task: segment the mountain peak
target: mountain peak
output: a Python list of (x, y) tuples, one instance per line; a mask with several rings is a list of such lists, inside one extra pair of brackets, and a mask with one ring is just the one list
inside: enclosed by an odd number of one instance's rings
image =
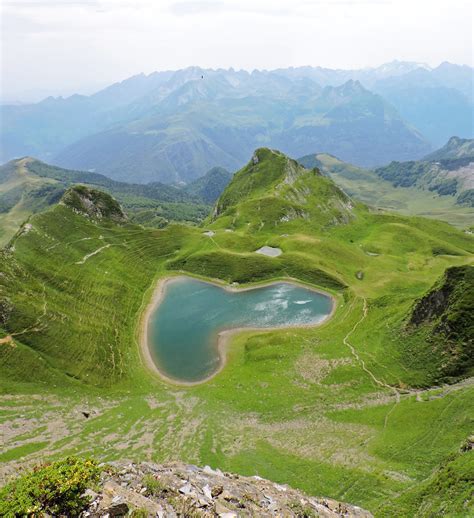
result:
[(361, 93), (367, 91), (363, 86), (359, 80), (357, 80), (349, 79), (349, 80), (340, 86), (336, 88), (336, 90), (344, 95), (352, 95)]
[(329, 179), (323, 176), (317, 168), (307, 169), (281, 152), (267, 148), (257, 148), (248, 164), (235, 174), (232, 180), (219, 198), (213, 215), (215, 219), (221, 216), (232, 215), (234, 225), (252, 225), (258, 223), (257, 228), (289, 223), (294, 220), (306, 220), (320, 226), (326, 226), (346, 222), (353, 217), (353, 204), (349, 197)]

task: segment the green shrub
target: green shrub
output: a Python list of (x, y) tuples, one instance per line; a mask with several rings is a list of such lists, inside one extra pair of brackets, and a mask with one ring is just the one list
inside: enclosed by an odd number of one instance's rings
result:
[(148, 474), (143, 477), (142, 484), (147, 488), (146, 494), (150, 496), (159, 496), (162, 492), (166, 491), (166, 488), (161, 481), (152, 475)]
[(318, 515), (315, 512), (312, 508), (307, 505), (303, 505), (299, 502), (294, 502), (289, 504), (289, 506), (294, 513), (295, 513), (298, 518), (317, 518)]
[(10, 517), (19, 516), (39, 516), (46, 512), (55, 515), (77, 516), (89, 502), (88, 496), (83, 496), (84, 491), (99, 480), (100, 470), (94, 460), (69, 457), (64, 460), (37, 466), (30, 472), (11, 482), (0, 490), (0, 516)]

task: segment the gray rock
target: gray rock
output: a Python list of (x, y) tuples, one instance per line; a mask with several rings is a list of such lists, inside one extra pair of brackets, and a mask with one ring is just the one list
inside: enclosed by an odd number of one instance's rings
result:
[(204, 495), (208, 500), (212, 500), (213, 497), (212, 494), (211, 490), (208, 484), (206, 484), (202, 489), (202, 491)]
[(120, 517), (125, 516), (127, 515), (129, 511), (129, 506), (124, 502), (120, 502), (122, 503), (117, 503), (112, 505), (105, 510), (106, 514), (107, 514), (112, 518), (116, 518)]
[[(300, 502), (305, 508), (309, 505), (320, 518), (372, 518), (371, 514), (359, 508), (326, 498), (310, 497), (290, 487), (273, 483), (258, 476), (250, 477), (240, 476), (207, 467), (203, 468), (177, 463), (162, 465), (149, 463), (133, 464), (116, 462), (116, 471), (103, 471), (99, 491), (88, 493), (92, 500), (81, 518), (114, 518), (125, 515), (134, 509), (144, 509), (148, 517), (177, 518), (185, 513), (200, 515), (207, 518), (213, 517), (231, 518), (251, 516), (297, 518), (293, 503)], [(162, 489), (155, 495), (148, 494), (142, 480), (149, 474), (158, 480)], [(127, 487), (121, 487), (125, 480), (129, 480)]]
[(184, 495), (188, 496), (194, 493), (193, 489), (190, 483), (188, 483), (186, 484), (180, 488), (179, 487), (179, 492)]

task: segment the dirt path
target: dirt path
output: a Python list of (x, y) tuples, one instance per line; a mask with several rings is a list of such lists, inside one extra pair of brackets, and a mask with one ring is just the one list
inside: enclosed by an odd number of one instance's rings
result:
[(94, 251), (90, 253), (85, 255), (82, 260), (76, 262), (75, 264), (83, 264), (91, 257), (99, 253), (103, 250), (112, 246), (111, 244), (107, 244)]
[(361, 318), (356, 322), (352, 328), (346, 335), (343, 340), (343, 342), (350, 350), (352, 355), (361, 366), (364, 371), (369, 375), (376, 385), (389, 390), (394, 394), (396, 400), (394, 405), (386, 415), (384, 423), (384, 429), (386, 428), (389, 417), (401, 399), (400, 392), (394, 387), (377, 378), (372, 371), (368, 369), (363, 359), (359, 355), (353, 345), (349, 342), (349, 338), (355, 331), (360, 324), (366, 319), (368, 312), (368, 307), (366, 299), (363, 297), (363, 313)]
[(438, 386), (434, 386), (422, 389), (404, 389), (401, 391), (394, 387), (377, 378), (371, 370), (366, 366), (365, 362), (360, 356), (354, 346), (349, 342), (349, 338), (363, 321), (367, 318), (368, 310), (367, 301), (363, 297), (363, 313), (360, 319), (354, 325), (344, 338), (343, 342), (350, 350), (352, 355), (374, 382), (377, 385), (391, 391), (395, 398), (394, 404), (385, 417), (384, 430), (387, 425), (389, 417), (401, 400), (402, 395), (409, 397), (415, 395), (418, 401), (421, 401), (421, 395), (440, 390), (444, 392), (438, 397), (443, 397), (454, 391), (458, 390), (462, 388), (474, 385), (474, 377), (465, 379), (451, 385), (447, 384)]

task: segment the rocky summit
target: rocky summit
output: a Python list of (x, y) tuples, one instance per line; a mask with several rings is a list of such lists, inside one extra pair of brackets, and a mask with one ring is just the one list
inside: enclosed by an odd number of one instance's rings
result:
[(201, 468), (191, 465), (176, 463), (161, 465), (147, 462), (139, 464), (120, 462), (112, 462), (104, 468), (98, 491), (86, 491), (91, 500), (87, 509), (82, 513), (82, 517), (116, 517), (128, 515), (166, 518), (179, 517), (218, 517), (222, 518), (253, 517), (278, 517), (365, 518), (372, 517), (371, 513), (360, 508), (330, 499), (311, 497), (286, 485), (280, 485), (257, 476), (247, 477), (226, 473), (208, 466)]

